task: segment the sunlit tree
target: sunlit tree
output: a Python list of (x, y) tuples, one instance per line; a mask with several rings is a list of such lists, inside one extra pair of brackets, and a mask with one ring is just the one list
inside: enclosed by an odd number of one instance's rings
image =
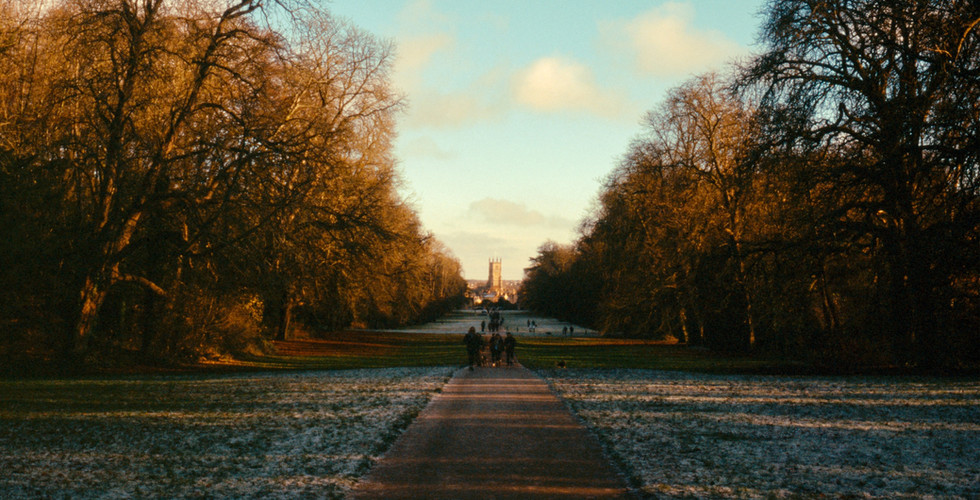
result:
[[(429, 243), (412, 210), (400, 199), (391, 145), (400, 98), (389, 86), (390, 46), (307, 2), (240, 0), (214, 2), (207, 0), (68, 0), (44, 3), (0, 1), (0, 163), (4, 249), (12, 262), (0, 273), (9, 300), (2, 317), (23, 339), (33, 335), (50, 340), (69, 365), (78, 365), (89, 354), (108, 345), (139, 351), (146, 360), (192, 355), (226, 341), (235, 342), (264, 328), (285, 339), (295, 307), (335, 319), (324, 324), (346, 326), (389, 289), (411, 295), (412, 312), (422, 311), (435, 296), (407, 286), (395, 268), (421, 268), (426, 259), (453, 259)], [(397, 293), (388, 302), (405, 301)]]

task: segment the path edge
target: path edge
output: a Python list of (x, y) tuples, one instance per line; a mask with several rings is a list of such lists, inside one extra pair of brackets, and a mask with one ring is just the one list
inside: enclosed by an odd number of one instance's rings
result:
[(635, 499), (644, 498), (641, 480), (630, 473), (623, 460), (614, 452), (608, 440), (604, 438), (598, 430), (578, 414), (574, 409), (569, 401), (561, 395), (548, 378), (542, 375), (540, 371), (557, 371), (553, 369), (533, 369), (525, 367), (533, 374), (544, 381), (553, 395), (560, 401), (565, 408), (580, 425), (587, 430), (589, 435), (593, 437), (599, 445), (606, 462), (612, 467), (614, 473), (618, 475), (627, 488), (628, 494)]
[(349, 498), (361, 483), (366, 481), (377, 465), (388, 455), (405, 433), (430, 407), (435, 399), (443, 392), (446, 385), (469, 365), (443, 365), (443, 367), (451, 371), (438, 388), (432, 390), (427, 401), (410, 419), (406, 419), (397, 426), (389, 431), (382, 441), (386, 441), (383, 449), (376, 452), (376, 456), (368, 457), (369, 464), (356, 479), (345, 494), (344, 498)]

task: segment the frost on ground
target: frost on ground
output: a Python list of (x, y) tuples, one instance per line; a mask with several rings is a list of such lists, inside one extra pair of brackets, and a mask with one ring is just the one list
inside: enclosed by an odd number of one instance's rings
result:
[(450, 377), (450, 369), (430, 367), (275, 374), (0, 382), (0, 497), (12, 498), (341, 498)]
[(570, 370), (542, 373), (573, 410), (598, 434), (610, 453), (646, 496), (657, 498), (795, 498), (799, 497), (866, 498), (980, 498), (980, 382), (973, 380), (927, 380), (900, 378), (841, 378), (720, 376), (636, 370)]

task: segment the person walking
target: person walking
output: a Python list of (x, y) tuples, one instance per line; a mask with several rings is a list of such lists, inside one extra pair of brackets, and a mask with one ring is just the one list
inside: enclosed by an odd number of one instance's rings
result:
[(479, 364), (479, 355), (483, 342), (481, 337), (476, 332), (475, 327), (470, 327), (468, 331), (464, 336), (464, 341), (467, 351), (470, 371), (474, 370), (474, 365)]
[(516, 339), (511, 332), (508, 331), (503, 341), (504, 350), (506, 354), (506, 361), (508, 366), (513, 366), (515, 357)]
[(495, 366), (501, 361), (503, 346), (503, 340), (499, 333), (496, 332), (491, 336), (490, 343), (492, 365)]

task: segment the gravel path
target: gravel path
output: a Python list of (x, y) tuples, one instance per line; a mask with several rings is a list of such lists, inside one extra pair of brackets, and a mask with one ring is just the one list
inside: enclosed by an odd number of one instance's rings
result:
[(597, 441), (552, 393), (544, 380), (520, 366), (503, 368), (461, 369), (411, 425), (353, 493), (354, 498), (364, 499), (383, 498), (485, 498), (489, 499), (530, 498), (631, 498), (624, 482), (608, 463)]

